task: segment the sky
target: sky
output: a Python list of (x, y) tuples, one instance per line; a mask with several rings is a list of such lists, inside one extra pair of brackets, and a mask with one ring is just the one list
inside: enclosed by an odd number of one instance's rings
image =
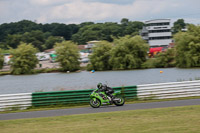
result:
[(112, 22), (120, 22), (122, 18), (126, 18), (130, 21), (141, 21), (143, 22), (154, 19), (171, 19), (172, 23), (178, 19), (184, 19), (186, 23), (200, 24), (200, 0), (0, 0), (0, 24), (6, 23), (17, 22), (23, 20), (30, 20), (39, 23), (55, 23), (75, 24), (79, 24), (83, 22), (93, 22), (97, 23)]

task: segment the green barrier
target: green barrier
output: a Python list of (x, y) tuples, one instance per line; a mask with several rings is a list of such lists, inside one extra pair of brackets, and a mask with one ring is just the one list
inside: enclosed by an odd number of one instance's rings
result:
[[(86, 90), (81, 90), (63, 91), (45, 92), (40, 92), (32, 93), (32, 105), (35, 106), (44, 106), (55, 105), (72, 104), (76, 104), (89, 103), (90, 98), (89, 96), (93, 89), (90, 89)], [(137, 86), (126, 86), (122, 87), (114, 87), (112, 88), (116, 91), (121, 91), (122, 95), (127, 99), (133, 99), (137, 97)]]

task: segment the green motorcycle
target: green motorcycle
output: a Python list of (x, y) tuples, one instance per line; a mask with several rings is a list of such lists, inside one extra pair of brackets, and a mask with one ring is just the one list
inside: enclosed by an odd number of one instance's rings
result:
[(115, 104), (117, 106), (123, 106), (125, 102), (124, 98), (122, 96), (120, 91), (116, 91), (111, 95), (115, 96), (113, 98), (113, 102), (111, 102), (111, 98), (104, 93), (106, 92), (101, 92), (97, 89), (93, 91), (90, 95), (90, 106), (94, 108), (97, 108), (104, 105), (110, 105)]

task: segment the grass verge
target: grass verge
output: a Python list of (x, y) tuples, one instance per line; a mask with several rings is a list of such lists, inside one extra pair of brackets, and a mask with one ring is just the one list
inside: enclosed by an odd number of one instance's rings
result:
[(9, 71), (0, 71), (0, 76), (3, 75), (8, 75), (12, 73)]
[(116, 133), (134, 133), (132, 132), (139, 133), (196, 133), (200, 132), (199, 124), (200, 122), (200, 105), (193, 106), (175, 107), (168, 108), (152, 109), (142, 110), (124, 111), (104, 113), (87, 114), (77, 115), (64, 116), (43, 118), (25, 119), (18, 120), (14, 120), (0, 121), (0, 125), (1, 133), (7, 133), (11, 132), (20, 133), (52, 133), (56, 132), (63, 133), (99, 133), (103, 132)]

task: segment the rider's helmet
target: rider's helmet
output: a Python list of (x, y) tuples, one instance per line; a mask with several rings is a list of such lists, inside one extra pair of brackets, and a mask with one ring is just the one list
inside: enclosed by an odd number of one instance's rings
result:
[(102, 86), (107, 88), (107, 86), (108, 85), (104, 84)]
[(102, 83), (98, 83), (97, 86), (98, 89), (101, 89), (103, 85)]

